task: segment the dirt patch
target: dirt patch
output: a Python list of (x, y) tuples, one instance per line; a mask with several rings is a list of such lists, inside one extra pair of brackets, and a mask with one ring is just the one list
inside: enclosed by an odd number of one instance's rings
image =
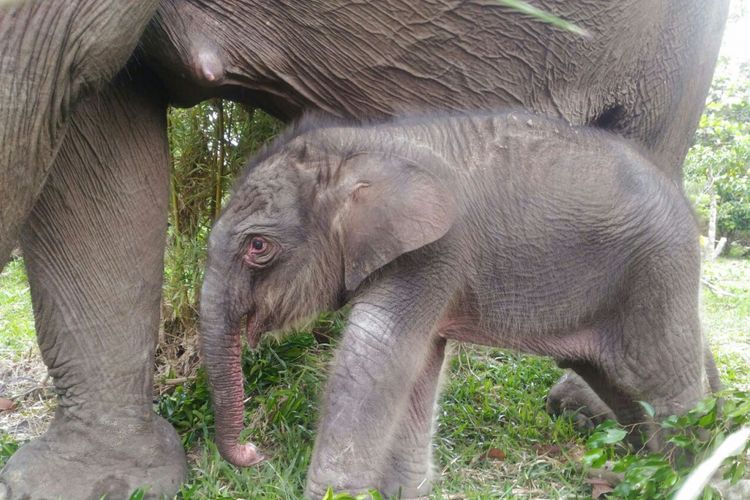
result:
[(172, 391), (176, 385), (183, 384), (188, 381), (194, 379), (200, 366), (199, 339), (196, 316), (194, 320), (184, 323), (167, 321), (162, 323), (159, 334), (156, 352), (154, 390), (155, 396), (161, 396)]
[[(0, 433), (5, 433), (17, 441), (22, 442), (38, 437), (46, 431), (52, 421), (57, 404), (53, 383), (43, 362), (37, 346), (33, 345), (21, 356), (4, 356), (0, 354), (0, 403)], [(159, 396), (173, 390), (175, 386), (194, 378), (199, 364), (197, 335), (187, 336), (187, 340), (170, 338), (162, 333), (162, 339), (157, 354), (155, 385), (155, 395)]]
[(0, 412), (0, 432), (4, 432), (17, 441), (26, 441), (37, 437), (46, 431), (52, 419), (56, 405), (56, 400), (51, 380), (48, 376), (46, 368), (36, 347), (29, 350), (23, 357), (14, 360), (8, 359), (0, 359), (0, 398), (12, 401), (14, 405), (13, 409)]

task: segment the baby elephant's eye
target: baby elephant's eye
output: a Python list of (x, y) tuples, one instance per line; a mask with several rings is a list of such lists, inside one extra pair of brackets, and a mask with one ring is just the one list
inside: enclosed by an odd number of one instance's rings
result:
[(271, 262), (278, 252), (278, 247), (274, 242), (269, 240), (262, 236), (254, 236), (250, 241), (246, 252), (242, 260), (251, 267), (263, 267)]
[(259, 237), (256, 237), (251, 240), (251, 243), (252, 249), (259, 252), (265, 249), (267, 245), (267, 243), (263, 238)]

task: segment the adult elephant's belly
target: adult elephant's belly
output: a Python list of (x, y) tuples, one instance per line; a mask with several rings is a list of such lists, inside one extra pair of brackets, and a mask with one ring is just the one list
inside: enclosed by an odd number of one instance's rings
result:
[(145, 54), (183, 105), (213, 96), (222, 96), (259, 106), (287, 120), (310, 108), (356, 119), (383, 117), (400, 113), (436, 110), (490, 109), (514, 105), (566, 119), (575, 124), (594, 124), (633, 139), (652, 152), (661, 169), (677, 178), (707, 94), (729, 2), (669, 1), (656, 4), (647, 0), (631, 0), (594, 8), (588, 0), (545, 0), (540, 7), (569, 19), (587, 32), (587, 36), (560, 29), (536, 18), (513, 11), (492, 0), (411, 2), (406, 0), (353, 3), (343, 0), (299, 0), (286, 3), (222, 0), (213, 3), (209, 12), (200, 0), (173, 0), (164, 2), (143, 43)]

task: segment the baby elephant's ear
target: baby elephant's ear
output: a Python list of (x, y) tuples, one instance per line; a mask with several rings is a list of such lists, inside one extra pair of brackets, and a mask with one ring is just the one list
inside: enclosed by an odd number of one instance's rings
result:
[(339, 220), (344, 250), (345, 284), (348, 291), (354, 291), (368, 275), (402, 255), (435, 241), (445, 235), (452, 225), (456, 215), (456, 204), (453, 196), (439, 179), (428, 171), (429, 166), (418, 166), (400, 159), (389, 159), (367, 155), (360, 155), (344, 164), (347, 179), (346, 198)]

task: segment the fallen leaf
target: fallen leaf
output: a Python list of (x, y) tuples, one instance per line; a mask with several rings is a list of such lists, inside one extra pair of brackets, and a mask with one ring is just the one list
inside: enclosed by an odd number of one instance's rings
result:
[(607, 480), (603, 479), (593, 478), (588, 478), (587, 482), (592, 485), (592, 498), (597, 499), (601, 496), (607, 493), (612, 492), (614, 488)]
[(607, 493), (613, 491), (615, 486), (623, 480), (622, 474), (615, 473), (606, 466), (604, 468), (594, 469), (590, 469), (587, 473), (587, 478), (586, 482), (592, 486), (592, 497), (596, 499)]
[(561, 448), (557, 445), (551, 445), (535, 444), (534, 448), (538, 456), (542, 456), (555, 457), (561, 455)]
[(489, 459), (496, 460), (500, 461), (505, 460), (506, 456), (505, 452), (498, 448), (491, 448), (479, 458), (482, 460), (485, 460)]
[(0, 398), (0, 411), (12, 411), (16, 409), (16, 403), (11, 400), (3, 398)]

